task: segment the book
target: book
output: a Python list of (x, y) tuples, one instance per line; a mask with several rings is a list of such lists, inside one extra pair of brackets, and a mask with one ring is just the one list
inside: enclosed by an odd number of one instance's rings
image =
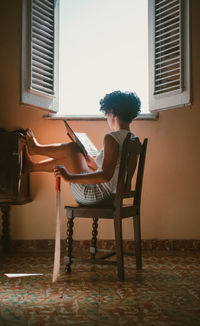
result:
[(67, 134), (72, 141), (77, 143), (78, 146), (85, 157), (86, 159), (88, 155), (88, 154), (94, 157), (96, 157), (98, 153), (98, 151), (97, 149), (90, 139), (86, 133), (74, 132), (66, 120), (63, 120), (65, 124), (65, 126), (67, 130)]

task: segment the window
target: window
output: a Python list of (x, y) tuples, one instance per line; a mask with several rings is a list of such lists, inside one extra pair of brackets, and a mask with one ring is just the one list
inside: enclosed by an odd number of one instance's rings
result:
[(148, 112), (148, 0), (75, 0), (60, 0), (60, 56), (59, 109), (59, 114), (79, 115), (86, 114), (101, 114), (99, 111), (99, 101), (105, 94), (115, 90), (128, 91), (135, 91), (141, 99), (143, 112)]
[[(126, 7), (123, 0), (103, 0), (99, 1), (87, 0), (30, 0), (23, 0), (22, 45), (22, 102), (54, 112), (58, 111), (58, 89), (60, 98), (59, 115), (92, 115), (98, 112), (98, 101), (106, 93), (117, 89), (135, 91), (142, 100), (143, 112), (156, 111), (190, 104), (190, 64), (189, 0), (126, 0)], [(58, 24), (62, 31), (65, 22), (66, 46), (64, 49), (60, 36), (60, 56), (58, 60)], [(58, 78), (58, 61), (60, 66), (60, 78)], [(136, 11), (136, 18), (131, 14)], [(83, 109), (84, 113), (80, 113), (79, 108)], [(149, 68), (149, 79), (146, 77)], [(149, 85), (149, 102), (148, 99), (148, 83)], [(97, 112), (94, 113), (94, 107), (97, 107)], [(143, 28), (139, 27), (141, 20)], [(148, 6), (148, 20), (147, 17), (147, 4)], [(137, 34), (132, 33), (137, 29)], [(134, 74), (138, 76), (134, 80)], [(114, 77), (113, 81), (109, 78)]]

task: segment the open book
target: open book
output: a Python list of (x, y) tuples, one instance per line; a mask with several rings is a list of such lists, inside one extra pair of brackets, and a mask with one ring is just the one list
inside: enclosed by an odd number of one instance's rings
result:
[(67, 134), (72, 141), (75, 142), (76, 142), (84, 156), (87, 158), (87, 156), (88, 154), (94, 157), (96, 157), (96, 156), (98, 152), (97, 148), (95, 146), (87, 135), (88, 134), (84, 133), (74, 132), (65, 119), (64, 122), (67, 130)]

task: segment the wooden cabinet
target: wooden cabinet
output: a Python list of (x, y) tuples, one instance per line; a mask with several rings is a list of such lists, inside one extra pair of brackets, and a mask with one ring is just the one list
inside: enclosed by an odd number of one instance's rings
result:
[(25, 138), (22, 130), (11, 132), (6, 131), (1, 129), (0, 132), (0, 189), (0, 203), (11, 204), (22, 204), (30, 201), (29, 186), (29, 174), (25, 174), (23, 171), (25, 166)]
[(4, 129), (0, 129), (0, 206), (2, 213), (2, 227), (2, 239), (4, 244), (8, 244), (9, 240), (9, 211), (11, 205), (19, 205), (24, 204), (30, 202), (29, 179), (29, 174), (25, 173), (24, 172), (26, 156), (25, 155), (25, 133), (23, 129), (18, 130), (14, 131), (7, 131)]

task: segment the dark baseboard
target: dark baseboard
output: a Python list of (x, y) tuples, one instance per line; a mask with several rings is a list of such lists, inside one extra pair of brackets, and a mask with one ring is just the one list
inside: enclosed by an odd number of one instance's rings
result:
[[(142, 240), (142, 250), (147, 251), (186, 251), (190, 250), (195, 251), (200, 251), (200, 240), (194, 239), (149, 239), (147, 240)], [(23, 252), (27, 251), (40, 252), (42, 251), (53, 252), (54, 250), (55, 241), (52, 239), (48, 240), (10, 240), (10, 247), (11, 251), (23, 251)], [(73, 248), (77, 250), (85, 250), (89, 249), (90, 245), (90, 240), (73, 240)], [(97, 247), (102, 248), (110, 249), (114, 249), (115, 245), (114, 240), (97, 240)], [(134, 241), (130, 240), (124, 240), (123, 242), (125, 250), (134, 250)], [(61, 239), (61, 249), (64, 253), (66, 246), (66, 241)]]

